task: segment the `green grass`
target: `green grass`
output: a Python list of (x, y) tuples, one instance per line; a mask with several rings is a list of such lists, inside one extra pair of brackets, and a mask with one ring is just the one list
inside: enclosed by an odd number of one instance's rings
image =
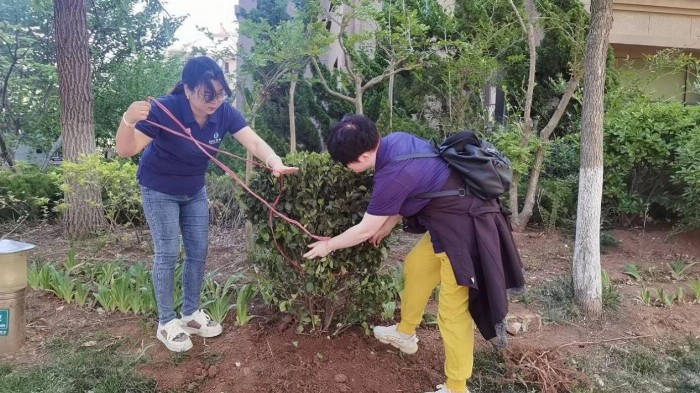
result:
[(156, 391), (156, 382), (135, 374), (134, 368), (142, 359), (125, 356), (119, 352), (119, 343), (110, 342), (106, 343), (99, 342), (95, 347), (75, 347), (75, 344), (62, 340), (55, 340), (47, 345), (51, 352), (51, 360), (45, 364), (24, 369), (18, 369), (6, 364), (0, 364), (0, 393), (82, 393), (90, 391), (94, 393), (115, 393), (119, 392), (142, 393)]
[(560, 276), (544, 284), (531, 289), (532, 301), (541, 308), (541, 314), (544, 321), (557, 323), (565, 321), (571, 321), (580, 317), (580, 313), (574, 302), (574, 292), (572, 280), (570, 276)]
[[(553, 280), (531, 289), (530, 293), (527, 297), (527, 304), (535, 303), (540, 309), (542, 317), (544, 321), (557, 323), (567, 321), (573, 321), (579, 319), (582, 315), (575, 303), (574, 298), (574, 290), (571, 276), (565, 275), (554, 278)], [(615, 311), (619, 309), (620, 301), (620, 295), (614, 283), (612, 283), (607, 274), (603, 270), (602, 279), (602, 298), (604, 311)]]
[[(584, 357), (576, 357), (571, 366), (587, 374), (591, 383), (590, 387), (582, 381), (572, 389), (572, 393), (602, 393), (606, 392), (625, 393), (658, 393), (663, 392), (686, 393), (700, 393), (700, 339), (692, 338), (673, 344), (645, 344), (632, 343), (605, 347), (599, 347), (597, 351)], [(500, 392), (507, 393), (534, 393), (540, 391), (538, 385), (507, 382), (508, 377), (505, 365), (500, 355), (489, 351), (475, 353), (474, 373), (469, 382), (469, 388), (472, 393)]]
[(700, 339), (689, 339), (679, 344), (665, 346), (661, 345), (651, 345), (645, 346), (637, 344), (621, 347), (617, 346), (604, 349), (595, 356), (585, 360), (584, 369), (588, 375), (598, 374), (603, 382), (602, 386), (598, 384), (594, 387), (593, 392), (640, 393), (670, 392), (681, 393), (700, 392)]

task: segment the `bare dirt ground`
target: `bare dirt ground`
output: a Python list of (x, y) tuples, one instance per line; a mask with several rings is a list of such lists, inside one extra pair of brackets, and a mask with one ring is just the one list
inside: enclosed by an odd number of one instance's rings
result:
[[(427, 327), (419, 331), (420, 351), (414, 356), (405, 356), (365, 335), (361, 328), (353, 328), (334, 338), (321, 335), (298, 335), (284, 322), (283, 316), (259, 306), (251, 313), (261, 316), (245, 327), (235, 326), (230, 313), (221, 337), (210, 339), (194, 338), (195, 347), (185, 355), (172, 355), (154, 337), (155, 321), (118, 313), (104, 314), (91, 309), (64, 304), (49, 293), (30, 292), (27, 299), (27, 341), (23, 348), (10, 356), (0, 357), (0, 361), (28, 366), (48, 361), (50, 351), (45, 344), (55, 338), (64, 338), (79, 343), (88, 343), (98, 337), (124, 340), (123, 350), (131, 354), (145, 354), (148, 360), (139, 366), (139, 372), (158, 381), (158, 390), (185, 392), (424, 392), (443, 382), (443, 349), (437, 328)], [(636, 298), (643, 287), (623, 273), (626, 264), (635, 263), (642, 271), (654, 266), (659, 273), (655, 286), (677, 287), (683, 285), (666, 277), (671, 262), (680, 259), (690, 262), (700, 261), (700, 231), (669, 237), (666, 229), (626, 229), (611, 232), (621, 244), (604, 250), (603, 265), (621, 293), (621, 309), (602, 320), (544, 324), (541, 329), (511, 337), (509, 347), (524, 349), (560, 349), (575, 355), (582, 354), (603, 342), (634, 340), (653, 343), (689, 336), (700, 337), (700, 304), (684, 304), (668, 308), (643, 306)], [(529, 286), (538, 286), (570, 271), (574, 240), (565, 234), (532, 230), (514, 235), (523, 257)], [(79, 259), (102, 260), (149, 261), (150, 240), (146, 231), (140, 234), (145, 240), (138, 242), (133, 231), (73, 245)], [(229, 274), (249, 270), (239, 230), (212, 228), (209, 268)], [(71, 246), (61, 238), (61, 226), (44, 224), (15, 230), (9, 237), (38, 245), (30, 258), (61, 262)], [(401, 235), (391, 240), (392, 250), (388, 263), (399, 263), (417, 239), (414, 235)], [(537, 312), (534, 308), (515, 299), (510, 311), (518, 315)], [(690, 277), (700, 277), (700, 263), (685, 273)], [(478, 350), (489, 351), (490, 347), (479, 337), (477, 341)]]

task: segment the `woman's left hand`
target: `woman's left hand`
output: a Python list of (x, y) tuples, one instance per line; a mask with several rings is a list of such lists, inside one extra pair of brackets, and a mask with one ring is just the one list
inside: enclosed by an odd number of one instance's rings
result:
[(297, 167), (290, 167), (285, 165), (280, 161), (282, 160), (277, 160), (277, 162), (274, 162), (271, 166), (271, 168), (273, 176), (278, 177), (281, 175), (291, 174), (295, 173), (300, 169)]
[(329, 245), (329, 240), (324, 240), (316, 242), (307, 245), (311, 249), (307, 253), (302, 256), (305, 258), (310, 259), (318, 257), (322, 258), (328, 255), (331, 251)]

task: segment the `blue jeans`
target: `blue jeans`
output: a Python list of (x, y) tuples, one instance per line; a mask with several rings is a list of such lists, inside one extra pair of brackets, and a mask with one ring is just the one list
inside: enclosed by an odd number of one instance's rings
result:
[(184, 245), (185, 255), (183, 278), (183, 297), (182, 314), (186, 316), (194, 313), (199, 307), (201, 290), (208, 247), (209, 214), (206, 187), (191, 196), (166, 194), (141, 186), (144, 212), (152, 235), (155, 252), (153, 267), (153, 278), (160, 325), (177, 318), (174, 308), (174, 290), (175, 272), (180, 249), (180, 234)]

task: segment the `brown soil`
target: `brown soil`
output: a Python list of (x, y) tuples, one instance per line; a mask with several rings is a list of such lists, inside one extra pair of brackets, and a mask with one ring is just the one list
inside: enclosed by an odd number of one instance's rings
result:
[[(253, 313), (261, 316), (245, 327), (235, 326), (230, 313), (221, 337), (210, 339), (194, 338), (194, 348), (185, 355), (172, 355), (154, 338), (155, 322), (120, 313), (102, 314), (92, 310), (64, 304), (49, 293), (30, 292), (27, 299), (27, 341), (23, 348), (10, 356), (0, 356), (0, 363), (7, 362), (27, 366), (48, 361), (50, 351), (45, 344), (54, 338), (64, 338), (86, 344), (97, 337), (124, 340), (123, 350), (132, 354), (146, 354), (149, 360), (138, 367), (139, 372), (156, 380), (160, 391), (240, 392), (424, 392), (443, 382), (443, 349), (438, 330), (428, 326), (419, 331), (420, 351), (414, 356), (401, 356), (392, 348), (378, 343), (359, 328), (353, 328), (336, 337), (296, 334), (282, 316), (257, 306)], [(700, 231), (669, 237), (667, 230), (615, 230), (612, 235), (622, 243), (604, 250), (603, 265), (619, 288), (622, 304), (618, 312), (599, 321), (581, 321), (558, 324), (546, 324), (538, 331), (524, 333), (510, 339), (511, 349), (554, 349), (580, 354), (590, 350), (602, 342), (663, 341), (690, 335), (700, 337), (700, 304), (686, 304), (669, 308), (642, 306), (636, 298), (642, 286), (622, 273), (626, 264), (635, 263), (642, 271), (654, 266), (659, 273), (655, 281), (647, 282), (647, 286), (676, 288), (686, 284), (682, 281), (673, 281), (668, 276), (668, 264), (675, 260), (700, 261)], [(570, 271), (574, 240), (563, 234), (531, 231), (514, 235), (523, 255), (529, 285), (536, 286)], [(134, 232), (125, 232), (100, 239), (73, 245), (80, 259), (103, 260), (149, 260), (150, 248), (147, 231), (145, 241), (137, 242)], [(248, 267), (239, 231), (219, 228), (212, 231), (209, 267), (227, 274), (246, 271)], [(60, 262), (64, 259), (70, 245), (60, 238), (61, 230), (58, 225), (40, 225), (13, 231), (11, 238), (38, 244), (31, 258)], [(411, 235), (400, 235), (390, 240), (392, 247), (389, 263), (399, 263), (417, 238)], [(520, 315), (537, 311), (515, 300), (511, 308), (512, 313)], [(700, 263), (685, 274), (690, 277), (700, 277)], [(479, 337), (477, 343), (478, 350), (489, 350), (489, 346)]]

